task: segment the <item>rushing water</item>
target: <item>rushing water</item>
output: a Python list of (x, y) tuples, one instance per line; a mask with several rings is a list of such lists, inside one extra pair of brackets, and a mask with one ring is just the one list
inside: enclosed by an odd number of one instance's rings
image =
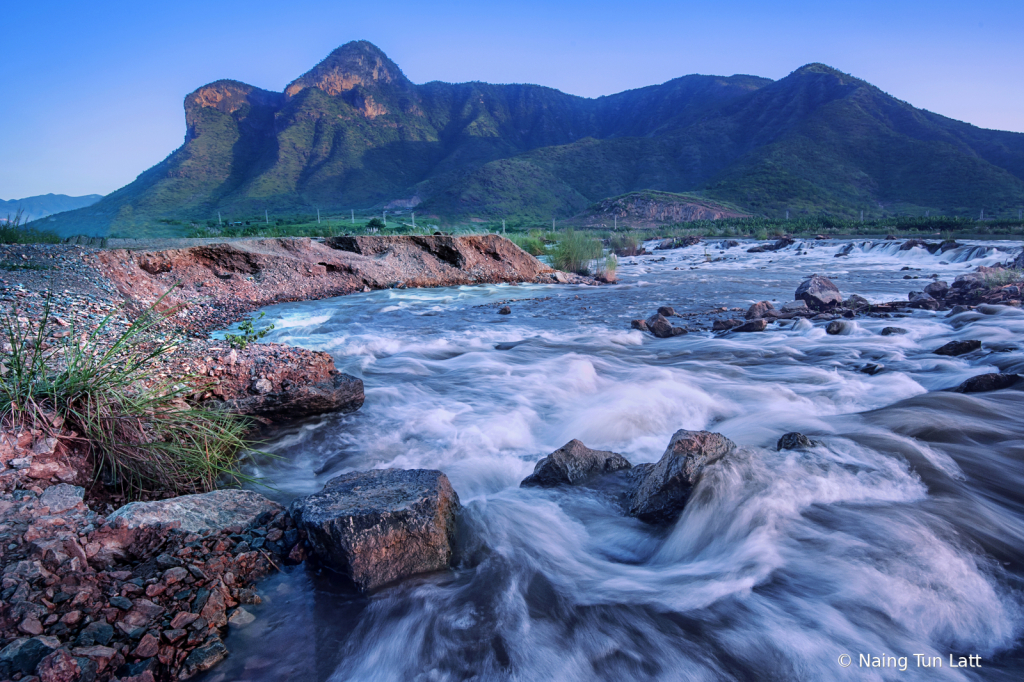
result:
[[(334, 474), (373, 467), (436, 468), (446, 472), (464, 504), (456, 568), (359, 597), (337, 577), (302, 566), (267, 579), (256, 623), (230, 634), (231, 658), (206, 679), (438, 681), (459, 680), (1019, 680), (1024, 672), (1024, 455), (1023, 392), (1017, 389), (968, 396), (945, 391), (972, 375), (995, 371), (1024, 372), (1024, 311), (995, 305), (953, 317), (921, 310), (897, 319), (859, 318), (848, 334), (827, 336), (821, 322), (798, 321), (757, 334), (714, 335), (707, 331), (661, 340), (629, 329), (629, 322), (667, 304), (683, 312), (747, 306), (758, 300), (789, 301), (799, 281), (815, 272), (874, 302), (904, 297), (937, 273), (944, 279), (1008, 258), (1015, 245), (979, 242), (939, 256), (886, 243), (809, 242), (765, 255), (694, 247), (621, 260), (618, 286), (490, 286), (382, 291), (266, 309), (277, 329), (266, 339), (329, 351), (341, 370), (364, 378), (367, 402), (359, 412), (309, 420), (274, 432), (269, 448), (282, 457), (253, 467), (273, 482), (281, 502), (316, 491)], [(639, 462), (656, 461), (679, 428), (720, 431), (742, 447), (735, 456), (709, 467), (678, 523), (659, 529), (625, 517), (602, 488), (519, 489), (537, 460), (573, 438)], [(956, 359), (928, 353), (951, 339), (982, 339), (984, 350)], [(775, 441), (787, 431), (803, 432), (821, 443), (810, 450), (776, 452)], [(861, 668), (860, 655), (906, 657), (906, 667)], [(950, 668), (950, 656), (980, 655), (982, 668)], [(884, 325), (907, 328), (907, 335), (879, 336)], [(858, 370), (868, 362), (886, 366), (873, 377)], [(512, 300), (512, 315), (496, 315), (499, 301)], [(918, 666), (940, 656), (943, 668)], [(852, 667), (839, 667), (843, 653), (852, 656)]]

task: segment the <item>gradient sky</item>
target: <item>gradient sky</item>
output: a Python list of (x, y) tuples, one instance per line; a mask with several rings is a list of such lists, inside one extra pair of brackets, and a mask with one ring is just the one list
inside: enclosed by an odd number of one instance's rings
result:
[(350, 2), (317, 0), (221, 2), (215, 0), (60, 2), (7, 0), (2, 13), (4, 45), (0, 59), (0, 86), (8, 98), (0, 120), (0, 198), (9, 199), (52, 192), (74, 195), (109, 192), (126, 184), (181, 145), (185, 130), (182, 102), (185, 94), (215, 79), (230, 78), (278, 91), (343, 43), (364, 38), (381, 47), (416, 84), (432, 80), (536, 83), (591, 97), (662, 82), (686, 74), (752, 74), (778, 79), (808, 62), (823, 62), (868, 81), (915, 106), (984, 127), (1024, 132), (1024, 0), (823, 0), (776, 3), (754, 0), (679, 1), (451, 2), (369, 0)]

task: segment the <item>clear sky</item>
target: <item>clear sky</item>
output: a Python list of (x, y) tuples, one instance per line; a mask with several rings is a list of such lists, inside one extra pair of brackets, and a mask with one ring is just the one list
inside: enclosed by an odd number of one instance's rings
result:
[(222, 77), (278, 91), (344, 42), (364, 38), (379, 46), (417, 83), (433, 80), (537, 83), (592, 98), (693, 73), (724, 75), (747, 73), (777, 79), (809, 62), (822, 62), (863, 79), (916, 106), (983, 127), (1024, 132), (1024, 0), (826, 0), (779, 2), (760, 0), (656, 0), (490, 1), (316, 0), (220, 2), (213, 0), (60, 2), (3, 0), (0, 86), (7, 97), (0, 116), (0, 199), (48, 193), (105, 194), (126, 184), (179, 146), (185, 133), (182, 98), (197, 87)]

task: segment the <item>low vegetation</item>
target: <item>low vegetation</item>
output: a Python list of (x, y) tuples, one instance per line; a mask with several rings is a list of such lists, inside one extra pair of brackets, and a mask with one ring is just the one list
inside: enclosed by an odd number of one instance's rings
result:
[(553, 267), (560, 270), (585, 275), (590, 275), (594, 267), (594, 261), (602, 256), (602, 244), (600, 240), (584, 232), (579, 232), (572, 230), (566, 230), (561, 237), (551, 253), (551, 262)]
[(985, 283), (989, 286), (1001, 286), (1024, 281), (1024, 270), (1010, 269), (1004, 269), (986, 273), (983, 276)]
[(243, 350), (250, 344), (262, 339), (274, 329), (275, 325), (271, 324), (259, 330), (255, 330), (255, 322), (264, 317), (266, 313), (261, 311), (257, 317), (248, 319), (239, 324), (239, 334), (225, 333), (225, 339), (231, 347)]
[(120, 334), (110, 334), (110, 316), (91, 331), (80, 330), (72, 321), (64, 328), (52, 316), (48, 299), (40, 319), (33, 323), (13, 308), (0, 316), (0, 331), (4, 345), (3, 364), (0, 370), (0, 423), (7, 428), (31, 427), (55, 434), (64, 425), (79, 435), (90, 448), (96, 479), (133, 497), (148, 492), (196, 493), (211, 490), (222, 479), (240, 480), (236, 456), (247, 446), (244, 436), (249, 423), (240, 416), (187, 404), (185, 398), (198, 389), (185, 378), (174, 381), (153, 381), (155, 365), (176, 347), (178, 337), (164, 331), (167, 314), (158, 312), (158, 302)]
[(23, 223), (23, 213), (20, 209), (14, 216), (8, 215), (6, 220), (0, 220), (0, 244), (60, 243), (60, 239), (56, 234), (28, 227)]

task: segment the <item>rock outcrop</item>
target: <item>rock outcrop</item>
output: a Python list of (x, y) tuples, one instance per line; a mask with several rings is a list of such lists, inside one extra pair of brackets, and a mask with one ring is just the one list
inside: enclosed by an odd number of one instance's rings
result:
[(537, 462), (533, 473), (521, 482), (521, 487), (553, 487), (561, 485), (579, 485), (599, 475), (631, 468), (631, 464), (622, 456), (614, 452), (594, 450), (586, 447), (581, 441), (574, 439), (559, 449)]
[(795, 293), (795, 299), (805, 301), (809, 308), (821, 312), (830, 310), (842, 304), (843, 299), (838, 288), (827, 278), (815, 275), (799, 285)]
[(382, 469), (344, 474), (329, 480), (322, 491), (295, 501), (290, 508), (297, 525), (305, 531), (314, 556), (324, 565), (351, 578), (359, 590), (368, 591), (412, 575), (445, 569), (450, 565), (457, 513), (461, 509), (458, 497), (444, 473), (433, 470)]
[(644, 521), (654, 523), (669, 521), (675, 518), (683, 508), (693, 487), (698, 481), (706, 466), (719, 460), (735, 449), (735, 444), (720, 434), (704, 431), (679, 430), (673, 436), (662, 458), (656, 464), (642, 464), (633, 468), (632, 474), (637, 484), (628, 496), (628, 514)]
[(187, 495), (151, 502), (132, 502), (118, 509), (107, 518), (107, 522), (131, 530), (145, 528), (179, 529), (186, 532), (201, 534), (236, 526), (245, 530), (284, 511), (282, 506), (253, 491), (230, 489), (225, 489), (199, 494)]
[(587, 282), (587, 278), (555, 271), (499, 235), (461, 236), (342, 236), (321, 241), (309, 238), (259, 239), (160, 251), (109, 250), (97, 254), (102, 273), (114, 282), (124, 297), (142, 309), (173, 288), (162, 304), (189, 310), (179, 321), (182, 326), (195, 331), (209, 331), (225, 327), (241, 318), (244, 314), (273, 303), (324, 298), (365, 290), (401, 287), (427, 287), (491, 283), (545, 282)]

